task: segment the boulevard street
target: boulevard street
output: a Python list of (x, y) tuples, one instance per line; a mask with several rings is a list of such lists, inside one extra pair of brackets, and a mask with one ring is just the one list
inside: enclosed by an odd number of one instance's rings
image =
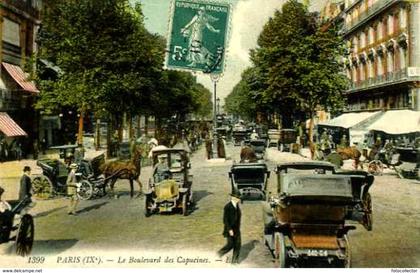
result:
[[(119, 181), (116, 185), (116, 192), (121, 196), (117, 199), (107, 197), (80, 202), (78, 216), (69, 216), (66, 212), (68, 200), (63, 198), (37, 202), (36, 206), (31, 212), (35, 217), (35, 239), (31, 257), (45, 257), (42, 263), (28, 264), (29, 258), (16, 258), (13, 253), (7, 256), (2, 256), (0, 267), (5, 267), (12, 259), (14, 265), (48, 267), (68, 266), (71, 262), (81, 267), (80, 259), (85, 259), (87, 254), (93, 256), (90, 262), (94, 263), (99, 254), (109, 251), (109, 261), (102, 260), (102, 266), (126, 266), (176, 266), (181, 267), (185, 265), (192, 266), (219, 267), (231, 266), (223, 261), (216, 261), (215, 252), (226, 243), (222, 233), (223, 226), (222, 219), (223, 207), (229, 199), (230, 185), (228, 174), (233, 160), (238, 160), (240, 148), (228, 143), (227, 153), (231, 160), (217, 163), (211, 163), (205, 159), (203, 147), (192, 155), (193, 190), (196, 208), (186, 217), (179, 214), (163, 215), (155, 214), (148, 218), (143, 215), (144, 197), (130, 199), (128, 181)], [(420, 194), (420, 185), (412, 180), (400, 179), (394, 174), (390, 173), (375, 177), (375, 182), (370, 190), (373, 202), (373, 229), (370, 233), (357, 223), (356, 231), (350, 231), (350, 242), (352, 254), (352, 267), (420, 267), (420, 246), (418, 242), (420, 226), (420, 204), (417, 199)], [(242, 205), (242, 247), (239, 267), (276, 267), (272, 255), (262, 241), (263, 226), (261, 201), (245, 201)], [(267, 161), (271, 173), (268, 190), (275, 192), (276, 176), (273, 171), (276, 164), (282, 162), (308, 160), (302, 156), (270, 150), (269, 154), (279, 162)], [(151, 168), (147, 167), (142, 169), (141, 180), (144, 184), (149, 178)], [(12, 244), (3, 244), (0, 250), (4, 253), (11, 252)], [(166, 256), (175, 260), (172, 264), (165, 263)]]

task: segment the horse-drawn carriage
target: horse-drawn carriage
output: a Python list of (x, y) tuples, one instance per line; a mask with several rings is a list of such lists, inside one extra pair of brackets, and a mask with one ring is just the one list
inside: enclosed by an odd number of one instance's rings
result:
[(264, 239), (266, 244), (272, 252), (280, 267), (350, 267), (351, 260), (350, 249), (347, 233), (356, 226), (347, 225), (346, 220), (356, 220), (363, 224), (370, 231), (372, 227), (372, 212), (371, 199), (368, 191), (373, 182), (373, 176), (361, 171), (344, 173), (336, 173), (334, 165), (327, 162), (301, 162), (278, 165), (276, 172), (278, 177), (277, 194), (270, 197), (264, 207)]
[[(34, 177), (32, 181), (33, 193), (34, 197), (42, 199), (46, 199), (61, 194), (66, 194), (67, 188), (66, 183), (69, 171), (66, 164), (59, 160), (55, 159), (42, 159), (37, 161), (37, 165), (42, 169), (42, 174)], [(85, 200), (89, 199), (93, 196), (98, 195), (102, 192), (104, 192), (105, 180), (101, 175), (98, 167), (105, 162), (105, 156), (102, 154), (90, 160), (83, 160), (78, 164), (78, 168), (76, 175), (79, 185), (77, 193), (80, 199)]]
[(152, 176), (149, 180), (147, 189), (145, 191), (145, 203), (144, 212), (146, 217), (149, 217), (152, 213), (157, 212), (163, 213), (178, 210), (186, 217), (193, 202), (192, 197), (192, 175), (188, 172), (191, 167), (189, 160), (188, 153), (183, 149), (163, 148), (152, 152), (153, 164), (153, 172)]
[(229, 173), (229, 177), (231, 182), (232, 193), (236, 192), (240, 193), (242, 197), (247, 198), (252, 198), (256, 196), (264, 200), (266, 196), (267, 179), (269, 179), (270, 173), (265, 163), (237, 163), (233, 164)]
[[(11, 207), (11, 210), (6, 210), (0, 214), (0, 244), (2, 244), (14, 241), (14, 250), (16, 254), (21, 256), (25, 256), (30, 254), (32, 249), (34, 238), (34, 224), (33, 217), (29, 214), (23, 212), (31, 203), (31, 198), (27, 198), (20, 201), (8, 201)], [(20, 216), (18, 221), (18, 215)]]

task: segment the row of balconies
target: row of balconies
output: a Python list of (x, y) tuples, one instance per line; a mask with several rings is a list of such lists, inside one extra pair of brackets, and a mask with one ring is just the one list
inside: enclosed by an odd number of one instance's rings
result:
[(375, 87), (384, 86), (395, 83), (404, 81), (408, 79), (407, 70), (407, 68), (404, 68), (394, 72), (389, 72), (385, 74), (376, 76), (375, 78), (368, 78), (368, 79), (356, 82), (351, 82), (350, 87), (347, 91), (348, 92), (353, 92), (360, 89), (366, 89), (371, 87)]
[(353, 20), (352, 21), (347, 23), (344, 30), (346, 34), (348, 34), (354, 30), (359, 26), (374, 16), (378, 13), (381, 12), (397, 2), (401, 2), (401, 0), (380, 0), (375, 3), (370, 7)]

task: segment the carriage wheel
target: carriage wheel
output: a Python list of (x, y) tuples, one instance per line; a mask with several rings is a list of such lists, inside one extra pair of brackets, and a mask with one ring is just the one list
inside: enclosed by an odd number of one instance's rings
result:
[(86, 200), (90, 199), (93, 195), (93, 187), (91, 183), (85, 180), (80, 181), (81, 185), (77, 193), (78, 197), (82, 200)]
[(345, 258), (343, 266), (345, 268), (350, 268), (351, 266), (351, 251), (349, 242), (348, 237), (347, 235), (344, 235), (345, 245)]
[(145, 202), (144, 213), (145, 217), (150, 217), (152, 213), (152, 210), (150, 208), (150, 202), (148, 197), (146, 195)]
[(182, 214), (183, 216), (187, 216), (188, 214), (188, 205), (187, 194), (184, 194), (182, 198)]
[(25, 256), (29, 255), (32, 249), (34, 237), (34, 224), (32, 216), (28, 214), (25, 214), (22, 218), (17, 232), (15, 244), (16, 246), (16, 254), (21, 256)]
[(39, 199), (47, 199), (52, 197), (54, 190), (52, 183), (48, 177), (43, 175), (34, 178), (32, 181), (33, 196)]
[(283, 234), (279, 232), (275, 232), (273, 236), (274, 244), (274, 257), (277, 263), (279, 268), (285, 268), (286, 266), (286, 252), (284, 235)]
[(367, 193), (363, 201), (364, 216), (363, 217), (363, 226), (369, 231), (371, 231), (373, 227), (373, 221), (372, 202), (370, 193)]
[(383, 171), (383, 163), (379, 160), (372, 160), (368, 165), (368, 172), (374, 175), (382, 175)]

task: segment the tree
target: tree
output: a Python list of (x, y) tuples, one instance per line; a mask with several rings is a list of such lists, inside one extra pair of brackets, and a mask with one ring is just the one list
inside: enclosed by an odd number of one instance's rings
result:
[(140, 6), (131, 7), (128, 0), (86, 0), (82, 1), (70, 0), (58, 0), (49, 4), (43, 17), (43, 23), (39, 34), (38, 41), (41, 47), (38, 58), (45, 59), (58, 66), (62, 72), (56, 80), (47, 80), (37, 79), (41, 89), (41, 94), (37, 106), (47, 112), (52, 112), (62, 106), (70, 105), (78, 109), (80, 115), (78, 140), (81, 144), (83, 128), (83, 117), (87, 111), (110, 113), (121, 117), (124, 112), (137, 113), (148, 105), (148, 98), (161, 76), (164, 48), (163, 39), (147, 32), (143, 23), (143, 17)]
[(276, 11), (274, 16), (264, 27), (258, 39), (258, 47), (251, 51), (251, 59), (255, 67), (259, 72), (266, 88), (256, 90), (264, 102), (273, 106), (278, 105), (285, 106), (285, 113), (293, 116), (302, 111), (311, 119), (311, 125), (309, 131), (309, 140), (312, 144), (313, 134), (313, 120), (316, 109), (320, 106), (326, 109), (340, 109), (343, 104), (342, 90), (346, 90), (347, 80), (343, 72), (343, 67), (339, 60), (346, 50), (342, 38), (338, 36), (336, 28), (330, 28), (325, 31), (321, 30), (321, 23), (318, 19), (316, 14), (308, 12), (307, 7), (295, 0), (290, 0), (282, 6), (282, 11)]

